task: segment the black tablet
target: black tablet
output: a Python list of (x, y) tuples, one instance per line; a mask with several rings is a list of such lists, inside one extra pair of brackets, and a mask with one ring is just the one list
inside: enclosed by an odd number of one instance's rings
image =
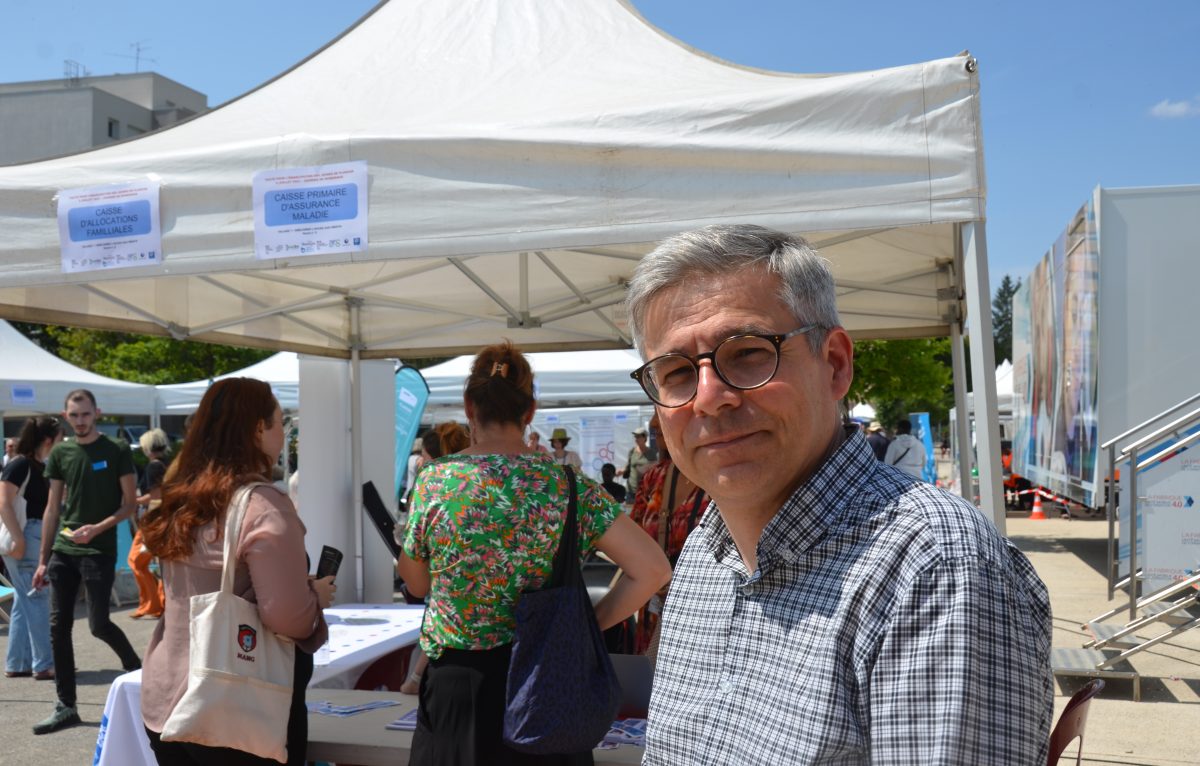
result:
[(399, 558), (401, 549), (394, 539), (395, 522), (392, 516), (388, 511), (372, 481), (363, 483), (362, 492), (363, 505), (367, 515), (391, 552), (394, 558)]

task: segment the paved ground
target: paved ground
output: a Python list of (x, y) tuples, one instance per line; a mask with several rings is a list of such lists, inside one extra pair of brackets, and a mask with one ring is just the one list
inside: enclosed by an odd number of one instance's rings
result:
[[(1133, 703), (1129, 682), (1114, 681), (1092, 705), (1084, 750), (1084, 763), (1171, 766), (1200, 763), (1200, 631), (1193, 631), (1135, 657), (1130, 664), (1143, 674), (1143, 702)], [(30, 726), (50, 712), (54, 698), (53, 682), (0, 678), (0, 703), (5, 734), (0, 739), (0, 764), (38, 764), (52, 759), (56, 765), (89, 764), (92, 758), (98, 723), (110, 682), (121, 672), (115, 655), (89, 633), (81, 603), (75, 630), (82, 726), (38, 738), (31, 735)], [(1008, 534), (1025, 551), (1048, 585), (1055, 614), (1055, 646), (1080, 646), (1085, 639), (1080, 625), (1114, 605), (1106, 600), (1106, 582), (1103, 575), (1106, 525), (1103, 521), (1059, 520), (1029, 521), (1026, 514), (1009, 514)], [(139, 651), (147, 645), (154, 622), (129, 620), (126, 615), (134, 608), (129, 604), (113, 614)], [(1059, 687), (1056, 718), (1073, 689)], [(0, 626), (0, 653), (7, 648), (7, 626)]]

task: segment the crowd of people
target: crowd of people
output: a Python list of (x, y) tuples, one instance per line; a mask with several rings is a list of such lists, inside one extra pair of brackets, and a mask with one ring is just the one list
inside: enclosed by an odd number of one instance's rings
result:
[[(843, 421), (840, 404), (853, 378), (853, 344), (840, 322), (829, 267), (804, 240), (755, 226), (712, 226), (668, 239), (639, 263), (628, 287), (628, 316), (644, 364), (632, 373), (656, 408), (647, 428), (639, 425), (623, 465), (603, 464), (600, 483), (585, 475), (566, 429), (553, 428), (547, 450), (531, 424), (536, 409), (533, 374), (522, 352), (507, 341), (481, 350), (464, 387), (465, 424), (442, 423), (421, 436), (400, 502), (407, 514), (397, 571), (408, 599), (425, 601), (419, 652), (404, 690), (419, 696), (412, 764), (590, 763), (591, 751), (534, 756), (512, 749), (504, 736), (505, 693), (520, 598), (546, 582), (573, 503), (581, 558), (598, 551), (620, 570), (594, 611), (601, 630), (634, 619), (633, 649), (655, 663), (643, 763), (844, 763), (1031, 764), (1045, 761), (1053, 703), (1048, 593), (1025, 557), (972, 505), (918, 478), (927, 454), (903, 419), (890, 440), (878, 422), (863, 431)], [(234, 592), (255, 603), (265, 627), (296, 642), (294, 680), (286, 734), (288, 763), (303, 763), (307, 736), (303, 701), (314, 652), (328, 636), (323, 614), (337, 590), (333, 579), (309, 576), (303, 525), (292, 501), (269, 482), (284, 442), (282, 415), (267, 383), (231, 378), (210, 387), (172, 464), (155, 436), (140, 445), (151, 461), (138, 488), (128, 447), (96, 432), (97, 403), (87, 391), (72, 392), (63, 412), (74, 438), (62, 444), (56, 419), (31, 418), (5, 458), (0, 513), (10, 528), (13, 497), (22, 491), (28, 510), (21, 547), (5, 559), (18, 590), (5, 674), (56, 680), (59, 703), (38, 734), (77, 723), (71, 631), (76, 592), (87, 588), (90, 627), (129, 671), (143, 663), (109, 615), (117, 526), (143, 507), (129, 564), (138, 574), (140, 617), (160, 617), (144, 659), (142, 699), (145, 729), (159, 764), (274, 763), (230, 747), (218, 729), (184, 742), (164, 736), (164, 727), (187, 687), (191, 598), (218, 590), (223, 562), (222, 528), (235, 496), (249, 497), (234, 551)], [(146, 568), (152, 557), (159, 560), (162, 584)]]

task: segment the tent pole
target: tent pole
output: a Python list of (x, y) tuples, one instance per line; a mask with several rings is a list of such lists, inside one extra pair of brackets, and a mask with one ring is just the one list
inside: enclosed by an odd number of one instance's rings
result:
[(970, 502), (974, 502), (972, 489), (973, 485), (971, 471), (973, 460), (970, 438), (970, 412), (968, 412), (966, 394), (966, 370), (961, 320), (956, 309), (954, 317), (951, 322), (951, 359), (955, 406), (956, 454), (951, 457), (957, 464), (959, 480), (959, 494)]
[(963, 278), (969, 331), (973, 397), (975, 406), (976, 446), (980, 493), (980, 506), (993, 520), (999, 532), (1005, 534), (1006, 516), (1002, 492), (1000, 469), (1000, 447), (990, 293), (985, 232), (983, 221), (975, 221), (960, 225), (964, 269)]
[(360, 352), (362, 348), (360, 318), (362, 298), (347, 298), (346, 303), (349, 311), (350, 333), (350, 361), (351, 435), (352, 511), (354, 523), (355, 569), (355, 601), (361, 604), (364, 592), (364, 562), (363, 537), (361, 435), (362, 422), (361, 407), (362, 384)]

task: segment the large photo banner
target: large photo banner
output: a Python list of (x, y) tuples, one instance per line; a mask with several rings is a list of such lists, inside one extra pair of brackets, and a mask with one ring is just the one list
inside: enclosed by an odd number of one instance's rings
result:
[(1099, 286), (1099, 256), (1094, 205), (1091, 201), (1080, 209), (1071, 223), (1013, 298), (1014, 413), (1013, 465), (1016, 472), (1053, 491), (1089, 506), (1096, 505), (1098, 454), (1096, 406), (1097, 398), (1097, 297)]

